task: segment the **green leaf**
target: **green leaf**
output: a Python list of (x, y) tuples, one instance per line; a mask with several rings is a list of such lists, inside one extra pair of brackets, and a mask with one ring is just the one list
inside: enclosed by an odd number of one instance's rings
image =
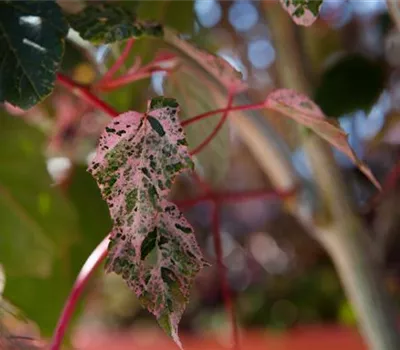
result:
[[(5, 296), (22, 310), (27, 317), (38, 323), (43, 335), (48, 336), (52, 334), (57, 321), (67, 297), (78, 274), (86, 259), (108, 232), (111, 226), (107, 207), (103, 200), (95, 182), (82, 166), (77, 166), (74, 171), (72, 179), (68, 189), (68, 197), (77, 209), (78, 219), (81, 235), (73, 245), (64, 250), (63, 254), (56, 258), (52, 264), (51, 274), (45, 278), (7, 275), (7, 283), (5, 291)], [(80, 313), (75, 313), (76, 318)], [(60, 226), (66, 224), (61, 222)]]
[(2, 296), (4, 289), (6, 280), (5, 277), (4, 269), (0, 263), (0, 305), (2, 301)]
[(332, 66), (325, 71), (315, 94), (315, 101), (327, 115), (338, 117), (361, 109), (368, 112), (377, 100), (384, 88), (385, 78), (383, 67), (380, 62), (372, 61), (360, 55), (356, 54), (343, 57)]
[(77, 221), (74, 209), (66, 198), (53, 187), (47, 171), (42, 148), (45, 142), (44, 135), (18, 118), (0, 114), (0, 138), (5, 146), (0, 149), (0, 163), (8, 165), (0, 168), (0, 220), (1, 224), (0, 247), (0, 262), (4, 268), (7, 280), (3, 296), (20, 309), (26, 316), (37, 323), (45, 335), (50, 335), (53, 330), (60, 312), (77, 272), (70, 268), (72, 260), (82, 263), (86, 257), (79, 258), (75, 255), (70, 255), (74, 246), (84, 244), (84, 240), (79, 240)]
[(70, 255), (67, 254), (54, 260), (51, 267), (51, 274), (45, 278), (38, 278), (27, 276), (19, 276), (7, 275), (7, 283), (5, 288), (4, 297), (18, 307), (27, 318), (37, 323), (43, 336), (51, 336), (55, 328), (60, 313), (72, 286), (75, 276), (69, 268), (68, 261)]
[[(185, 137), (177, 117), (179, 107), (175, 99), (160, 97), (151, 100), (146, 113), (127, 112), (113, 119), (101, 136), (96, 156), (90, 165), (89, 170), (98, 183), (103, 196), (107, 201), (114, 224), (111, 236), (106, 264), (107, 270), (120, 274), (137, 296), (143, 306), (155, 315), (160, 324), (176, 343), (180, 344), (177, 332), (178, 324), (188, 300), (193, 279), (202, 267), (207, 265), (196, 242), (193, 230), (176, 205), (167, 199), (175, 177), (182, 171), (194, 168), (187, 149)], [(155, 118), (159, 124), (155, 129), (148, 118)]]
[(310, 26), (316, 19), (319, 13), (320, 8), (322, 4), (323, 0), (280, 0), (283, 7), (290, 15), (296, 24), (306, 26)]
[(0, 101), (6, 101), (24, 109), (30, 108), (45, 98), (53, 90), (56, 72), (60, 64), (64, 48), (64, 40), (69, 28), (58, 5), (53, 1), (1, 1), (0, 7)]
[(114, 0), (113, 6), (118, 6), (136, 14), (141, 20), (154, 21), (175, 29), (182, 33), (190, 33), (193, 31), (194, 23), (194, 0), (154, 0), (150, 1), (146, 0), (138, 0), (134, 1), (128, 0)]
[[(182, 110), (180, 117), (182, 121), (220, 107), (215, 98), (219, 93), (215, 87), (211, 84), (206, 85), (207, 81), (202, 72), (187, 65), (183, 65), (178, 70), (167, 77), (164, 86), (165, 93), (176, 98), (180, 102)], [(208, 182), (214, 185), (220, 184), (227, 174), (229, 167), (230, 142), (229, 125), (228, 119), (214, 138), (195, 157), (199, 164), (201, 169), (200, 173)], [(185, 131), (190, 149), (193, 150), (203, 142), (214, 129), (222, 116), (222, 114), (217, 114), (211, 117), (201, 120), (185, 127)]]
[(190, 33), (193, 31), (194, 17), (194, 0), (188, 0), (183, 1), (179, 0), (155, 0), (151, 1), (143, 0), (139, 2), (137, 9), (137, 14), (139, 18), (147, 20), (153, 20), (163, 24), (165, 26), (171, 27), (180, 32)]
[(111, 43), (127, 39), (132, 37), (151, 36), (162, 36), (163, 30), (161, 25), (152, 21), (143, 21), (138, 19), (136, 15), (125, 7), (119, 6), (114, 6), (110, 4), (100, 4), (96, 5), (89, 5), (82, 11), (77, 14), (71, 14), (66, 16), (72, 28), (79, 32), (82, 38), (96, 44)]
[(0, 221), (2, 225), (2, 233), (0, 239), (0, 258), (7, 274), (20, 275), (29, 275), (44, 278), (51, 274), (52, 260), (77, 239), (76, 228), (76, 218), (73, 209), (55, 188), (51, 188), (51, 180), (47, 171), (42, 149), (45, 139), (41, 133), (26, 124), (21, 120), (3, 113), (0, 117), (0, 138), (5, 146), (0, 149), (0, 163), (8, 165), (0, 167)]
[(80, 238), (71, 249), (71, 262), (73, 272), (78, 272), (89, 255), (109, 232), (112, 226), (111, 220), (109, 216), (107, 205), (103, 200), (98, 187), (92, 176), (87, 172), (85, 167), (76, 165), (74, 169), (71, 181), (68, 188), (68, 196), (71, 202), (75, 206), (78, 216), (78, 222), (81, 234)]

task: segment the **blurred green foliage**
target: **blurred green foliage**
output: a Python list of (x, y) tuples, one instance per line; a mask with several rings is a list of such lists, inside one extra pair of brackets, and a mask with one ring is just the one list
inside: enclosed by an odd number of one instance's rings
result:
[(47, 171), (44, 153), (44, 135), (34, 127), (29, 125), (21, 119), (1, 113), (0, 118), (0, 139), (8, 145), (0, 151), (0, 162), (8, 165), (0, 167), (0, 220), (2, 225), (0, 250), (1, 262), (7, 275), (4, 297), (22, 310), (27, 317), (38, 323), (44, 335), (50, 335), (53, 331), (60, 313), (74, 281), (82, 265), (93, 250), (109, 231), (111, 225), (107, 208), (93, 179), (82, 167), (77, 167), (72, 177), (67, 196), (60, 193), (60, 189), (54, 187)]
[(373, 61), (359, 54), (347, 55), (340, 58), (328, 68), (323, 74), (319, 85), (315, 93), (315, 101), (321, 108), (326, 115), (333, 117), (337, 117), (360, 110), (368, 112), (377, 100), (384, 87), (385, 81), (384, 67), (381, 61)]

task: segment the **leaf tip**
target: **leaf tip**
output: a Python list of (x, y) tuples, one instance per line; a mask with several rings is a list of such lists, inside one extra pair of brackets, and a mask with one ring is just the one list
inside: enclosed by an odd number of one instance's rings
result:
[(179, 348), (183, 350), (183, 347), (178, 334), (178, 328), (177, 324), (174, 323), (169, 314), (164, 313), (157, 320), (160, 326), (172, 339), (178, 346)]

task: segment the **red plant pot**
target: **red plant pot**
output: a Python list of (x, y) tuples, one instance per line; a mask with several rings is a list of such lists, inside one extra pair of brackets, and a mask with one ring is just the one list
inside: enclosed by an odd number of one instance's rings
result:
[[(242, 331), (240, 349), (263, 350), (363, 350), (367, 349), (356, 330), (339, 327), (310, 326), (289, 331), (285, 331), (280, 333), (262, 330)], [(121, 333), (115, 332), (106, 333), (86, 331), (81, 333), (76, 337), (75, 346), (77, 350), (175, 350), (179, 348), (165, 335), (158, 330), (147, 329)], [(229, 339), (229, 334), (221, 332), (221, 335), (188, 335), (182, 334), (181, 339), (185, 350), (221, 350), (230, 348)]]

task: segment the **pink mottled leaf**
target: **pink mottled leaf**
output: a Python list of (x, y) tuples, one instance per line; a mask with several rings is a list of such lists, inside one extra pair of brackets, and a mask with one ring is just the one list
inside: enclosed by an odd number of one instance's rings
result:
[(186, 140), (178, 118), (179, 106), (174, 99), (159, 97), (151, 100), (146, 114), (128, 112), (120, 115), (109, 124), (101, 136), (96, 155), (89, 168), (89, 172), (94, 176), (108, 205), (114, 224), (110, 240), (106, 269), (120, 274), (137, 296), (143, 306), (153, 313), (164, 330), (180, 345), (177, 330), (178, 324), (187, 302), (194, 277), (206, 263), (197, 244), (192, 228), (177, 207), (167, 198), (176, 175), (182, 171), (193, 168), (193, 163), (188, 152)]
[(312, 25), (316, 19), (319, 13), (319, 10), (322, 4), (323, 0), (280, 0), (283, 7), (290, 15), (295, 23), (299, 25), (308, 26)]
[(164, 29), (164, 38), (174, 49), (179, 51), (180, 55), (202, 71), (207, 73), (211, 77), (220, 83), (224, 87), (234, 93), (239, 93), (248, 89), (247, 83), (243, 81), (241, 73), (237, 71), (225, 60), (208, 52), (198, 48), (191, 43), (179, 37), (177, 33), (169, 29)]
[(291, 118), (301, 124), (311, 129), (316, 133), (327, 141), (333, 146), (348, 156), (379, 190), (381, 186), (367, 165), (360, 160), (350, 146), (347, 138), (347, 134), (342, 130), (337, 120), (326, 117), (318, 106), (307, 97), (292, 90), (286, 89), (278, 89), (269, 94), (265, 102), (266, 107), (279, 112)]

